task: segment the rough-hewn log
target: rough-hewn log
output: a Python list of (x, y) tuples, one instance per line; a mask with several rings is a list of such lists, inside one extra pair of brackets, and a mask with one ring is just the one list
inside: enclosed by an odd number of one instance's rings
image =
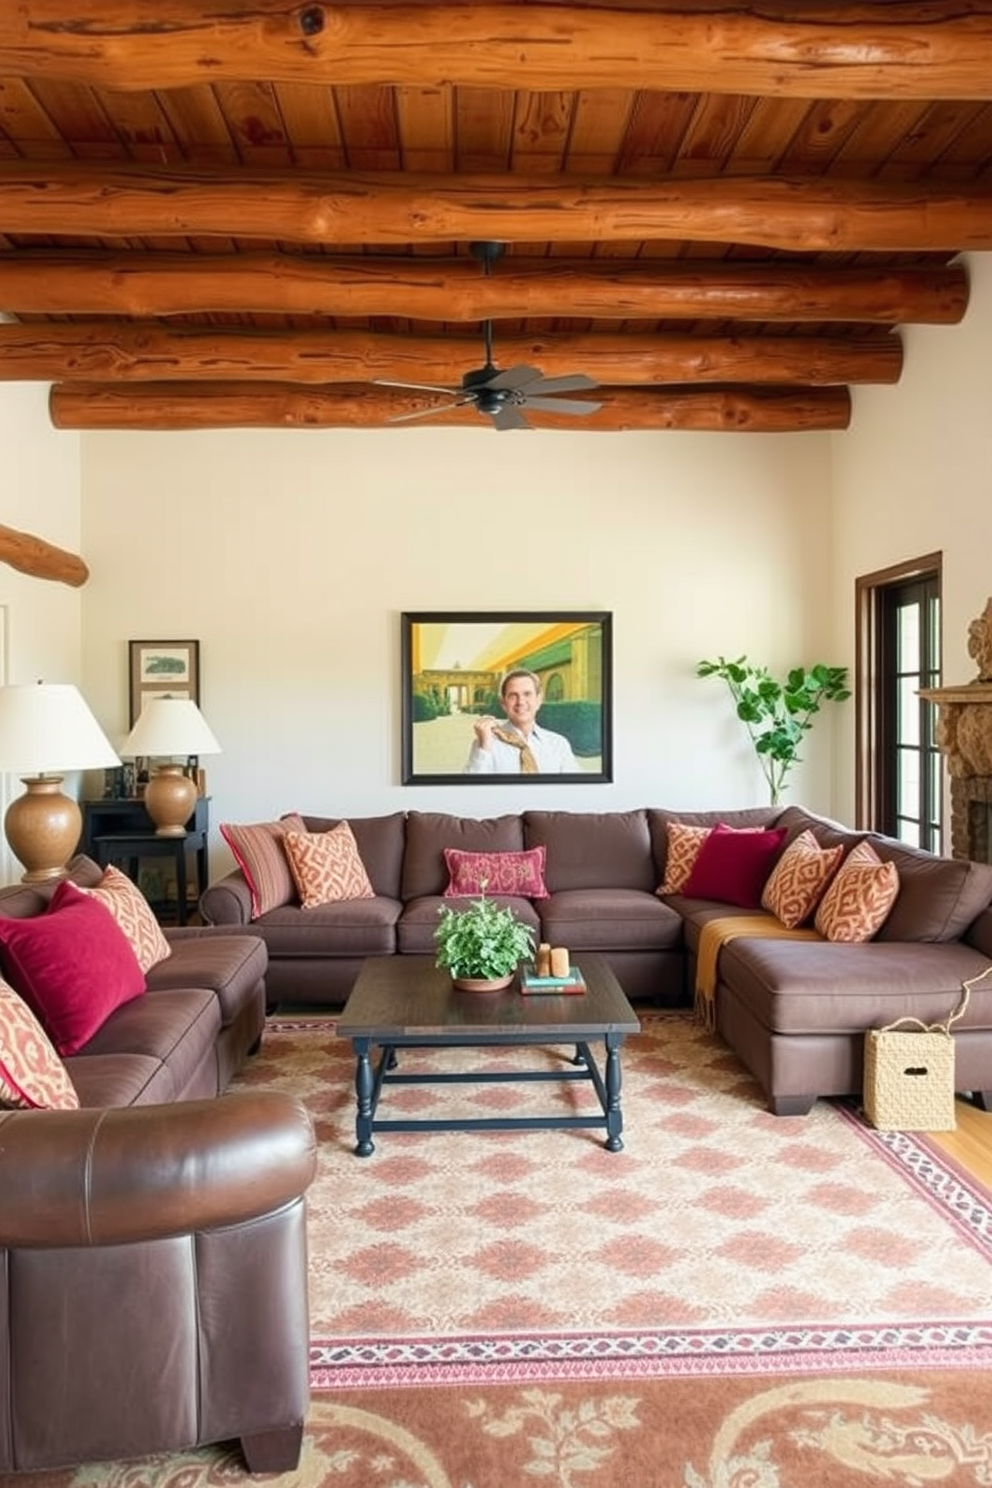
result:
[(34, 577), (61, 582), (73, 587), (81, 587), (89, 577), (88, 567), (79, 556), (56, 546), (37, 536), (6, 526), (0, 526), (0, 561), (20, 572)]
[(219, 258), (174, 254), (113, 254), (38, 251), (0, 255), (0, 299), (12, 313), (158, 316), (215, 312), (345, 316), (393, 316), (452, 321), (563, 315), (597, 318), (670, 318), (950, 324), (960, 322), (968, 303), (968, 278), (961, 266), (927, 269), (820, 268), (797, 265), (653, 264), (506, 258), (487, 277), (469, 260), (396, 258), (332, 259), (322, 255), (234, 254)]
[[(421, 337), (353, 331), (266, 331), (101, 322), (51, 325), (0, 325), (0, 380), (94, 381), (106, 378), (125, 382), (236, 379), (317, 384), (395, 379), (457, 386), (463, 374), (483, 363), (484, 350), (480, 337)], [(603, 384), (628, 385), (706, 382), (777, 384), (895, 383), (903, 367), (900, 337), (890, 332), (857, 339), (838, 337), (622, 335), (593, 334), (501, 335), (497, 343), (500, 365), (533, 364), (550, 376), (581, 370)]]
[(646, 238), (743, 243), (796, 251), (957, 251), (992, 248), (992, 185), (974, 183), (958, 189), (937, 184), (825, 179), (721, 177), (656, 181), (638, 178), (600, 178), (583, 181), (564, 176), (467, 175), (450, 177), (383, 172), (278, 175), (245, 171), (233, 176), (192, 170), (84, 163), (70, 165), (0, 164), (0, 220), (6, 233), (152, 236), (218, 234), (226, 238), (259, 236), (306, 243), (401, 245), (491, 238), (510, 242), (639, 241)]
[[(240, 427), (303, 428), (335, 427), (412, 428), (453, 424), (492, 430), (491, 419), (468, 407), (443, 407), (423, 421), (393, 425), (391, 420), (432, 406), (430, 395), (367, 386), (303, 389), (291, 385), (189, 384), (102, 386), (73, 383), (53, 386), (49, 399), (51, 419), (56, 428), (169, 430)], [(667, 388), (659, 391), (601, 389), (591, 396), (604, 405), (599, 411), (579, 418), (527, 412), (534, 427), (579, 431), (618, 431), (671, 429), (766, 433), (846, 429), (850, 418), (850, 396), (845, 388), (780, 390)]]
[(260, 79), (317, 84), (394, 83), (544, 89), (605, 87), (712, 91), (783, 96), (861, 98), (992, 98), (992, 9), (986, 0), (949, 3), (851, 4), (764, 0), (760, 7), (738, 0), (675, 4), (658, 0), (563, 4), (516, 0), (489, 0), (485, 3), (370, 3), (366, 0), (330, 4), (280, 0), (212, 0), (157, 0), (139, 16), (130, 0), (5, 0), (0, 10), (0, 71), (123, 89), (160, 89), (214, 81)]

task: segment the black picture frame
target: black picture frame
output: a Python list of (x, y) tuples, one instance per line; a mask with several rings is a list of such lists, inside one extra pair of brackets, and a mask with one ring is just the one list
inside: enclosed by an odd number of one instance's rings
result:
[[(612, 782), (612, 613), (605, 611), (409, 611), (401, 614), (401, 710), (402, 744), (401, 777), (403, 785), (474, 784), (594, 784)], [(473, 715), (490, 712), (500, 717), (499, 687), (504, 674), (518, 668), (533, 671), (542, 679), (543, 700), (537, 722), (569, 739), (579, 770), (559, 773), (466, 773), (474, 736)], [(463, 730), (453, 721), (464, 717)]]
[(145, 702), (156, 696), (172, 696), (190, 699), (199, 706), (200, 699), (199, 640), (129, 640), (129, 708), (130, 728), (134, 726)]

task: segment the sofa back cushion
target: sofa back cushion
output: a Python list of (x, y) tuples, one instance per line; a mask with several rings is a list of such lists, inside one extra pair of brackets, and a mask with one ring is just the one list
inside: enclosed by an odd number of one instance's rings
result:
[(623, 812), (601, 813), (526, 811), (523, 818), (525, 842), (528, 848), (544, 845), (546, 849), (545, 882), (550, 893), (587, 888), (612, 889), (621, 888), (642, 890), (651, 894), (656, 886), (646, 812), (642, 809)]
[(877, 940), (945, 942), (959, 939), (971, 923), (992, 900), (992, 865), (936, 856), (885, 837), (869, 834), (867, 838), (881, 859), (895, 864), (899, 874), (900, 891), (892, 910), (877, 936)]
[[(347, 818), (362, 863), (376, 895), (397, 899), (401, 898), (401, 879), (405, 837), (405, 815), (402, 811), (371, 818), (352, 816)], [(319, 833), (331, 831), (345, 819), (305, 815), (302, 819), (308, 832)]]
[(450, 881), (445, 855), (446, 847), (474, 853), (519, 852), (524, 848), (522, 819), (516, 814), (484, 819), (478, 819), (441, 813), (410, 811), (406, 820), (406, 839), (401, 882), (401, 897), (405, 902), (428, 895), (443, 896)]
[(660, 892), (666, 876), (669, 841), (669, 823), (676, 822), (695, 827), (711, 829), (720, 823), (735, 829), (747, 828), (760, 829), (779, 825), (780, 808), (771, 806), (728, 811), (710, 811), (686, 812), (650, 807), (646, 813), (656, 874), (653, 886)]

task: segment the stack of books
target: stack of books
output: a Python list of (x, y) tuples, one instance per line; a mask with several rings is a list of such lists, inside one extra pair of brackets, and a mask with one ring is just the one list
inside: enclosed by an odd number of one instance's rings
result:
[(582, 993), (587, 989), (581, 972), (577, 966), (572, 966), (564, 977), (538, 976), (532, 962), (525, 962), (521, 970), (521, 992), (525, 994), (575, 994)]

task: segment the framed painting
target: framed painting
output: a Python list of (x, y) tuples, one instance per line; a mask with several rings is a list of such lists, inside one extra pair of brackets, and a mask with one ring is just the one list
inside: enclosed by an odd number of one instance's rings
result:
[(413, 612), (401, 615), (402, 737), (402, 784), (485, 783), (602, 783), (612, 781), (612, 615), (601, 611)]
[(144, 705), (151, 697), (166, 696), (190, 699), (199, 704), (199, 642), (195, 640), (169, 641), (131, 640), (129, 644), (129, 706), (130, 728), (134, 725)]

